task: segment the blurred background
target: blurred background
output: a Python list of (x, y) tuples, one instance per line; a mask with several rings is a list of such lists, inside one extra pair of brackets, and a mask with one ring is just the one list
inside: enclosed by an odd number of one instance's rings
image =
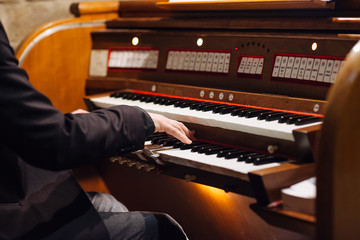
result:
[[(71, 3), (91, 1), (92, 0), (0, 0), (0, 18), (9, 38), (11, 46), (16, 49), (24, 38), (41, 25), (56, 20), (73, 17), (69, 10)], [(99, 1), (107, 1), (105, 0), (96, 0)]]

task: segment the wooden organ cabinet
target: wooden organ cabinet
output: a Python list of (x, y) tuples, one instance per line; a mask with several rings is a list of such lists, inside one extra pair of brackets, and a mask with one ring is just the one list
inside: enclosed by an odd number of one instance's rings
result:
[[(143, 210), (167, 212), (180, 222), (191, 239), (359, 239), (360, 193), (358, 139), (360, 135), (358, 120), (360, 113), (359, 47), (356, 43), (360, 37), (360, 6), (351, 0), (335, 1), (303, 0), (258, 1), (240, 0), (195, 2), (115, 1), (72, 4), (71, 9), (76, 18), (46, 25), (27, 39), (17, 52), (20, 63), (29, 73), (30, 79), (36, 87), (50, 97), (56, 107), (65, 112), (84, 107), (83, 97), (89, 110), (120, 104), (130, 104), (182, 121), (195, 132), (198, 141), (191, 147), (178, 143), (168, 136), (154, 136), (146, 142), (145, 149), (103, 161), (94, 168), (74, 170), (85, 190), (108, 191), (132, 210)], [(314, 216), (303, 213), (285, 210), (280, 206), (268, 207), (281, 199), (281, 189), (313, 176), (317, 178), (316, 212)]]

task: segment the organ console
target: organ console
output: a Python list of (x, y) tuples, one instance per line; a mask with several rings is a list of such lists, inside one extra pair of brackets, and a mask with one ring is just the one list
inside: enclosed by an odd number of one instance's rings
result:
[[(183, 144), (170, 136), (158, 134), (149, 137), (142, 150), (114, 157), (96, 167), (106, 189), (132, 209), (166, 211), (178, 219), (191, 239), (312, 239), (336, 239), (346, 232), (351, 240), (360, 234), (341, 224), (334, 218), (340, 215), (345, 222), (348, 215), (340, 213), (343, 208), (336, 203), (339, 191), (326, 186), (326, 181), (339, 183), (332, 174), (336, 166), (322, 168), (326, 163), (325, 155), (331, 159), (330, 163), (339, 162), (335, 150), (326, 153), (328, 145), (337, 150), (336, 143), (328, 144), (338, 136), (331, 133), (331, 126), (338, 124), (332, 121), (333, 112), (347, 110), (346, 103), (334, 109), (330, 105), (339, 99), (327, 100), (329, 89), (337, 89), (338, 77), (349, 78), (344, 72), (350, 63), (346, 56), (360, 37), (359, 6), (353, 1), (310, 1), (213, 1), (199, 2), (177, 1), (121, 1), (118, 8), (109, 8), (118, 13), (118, 17), (111, 16), (99, 26), (88, 29), (84, 36), (91, 45), (85, 52), (88, 65), (82, 61), (80, 66), (88, 70), (88, 74), (83, 73), (72, 83), (84, 88), (86, 106), (91, 110), (122, 104), (138, 106), (150, 112), (158, 113), (183, 122), (194, 131), (197, 139), (190, 145)], [(283, 210), (281, 206), (270, 208), (266, 206), (279, 201), (281, 189), (313, 176), (320, 177), (316, 216)], [(85, 5), (73, 4), (71, 8), (73, 13), (83, 19)], [(342, 98), (340, 90), (335, 90), (337, 98)], [(328, 204), (324, 196), (335, 199)], [(78, 67), (72, 64), (69, 71)], [(78, 107), (82, 104), (74, 104), (70, 107)]]

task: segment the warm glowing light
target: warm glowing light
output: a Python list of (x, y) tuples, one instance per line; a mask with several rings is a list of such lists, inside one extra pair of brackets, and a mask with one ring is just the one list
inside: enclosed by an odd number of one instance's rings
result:
[(318, 46), (316, 42), (314, 42), (311, 47), (311, 48), (314, 52), (316, 50)]
[(132, 44), (135, 46), (137, 46), (139, 43), (139, 38), (138, 37), (134, 37), (132, 40)]
[(203, 45), (203, 39), (202, 38), (198, 38), (197, 41), (197, 46), (199, 46), (199, 47)]
[(233, 197), (234, 194), (229, 192), (229, 193), (226, 192), (222, 189), (200, 184), (196, 184), (197, 189), (201, 192), (200, 196), (201, 196), (205, 199), (212, 199), (212, 202), (217, 203), (217, 206), (221, 206), (221, 208), (226, 208), (233, 209), (236, 204)]

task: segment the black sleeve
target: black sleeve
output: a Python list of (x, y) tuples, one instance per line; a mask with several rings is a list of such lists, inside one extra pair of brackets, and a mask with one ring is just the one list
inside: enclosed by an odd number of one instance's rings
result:
[(52, 170), (66, 169), (91, 163), (107, 157), (143, 148), (145, 138), (155, 130), (154, 123), (146, 112), (139, 108), (126, 106), (119, 106), (92, 112), (88, 114), (64, 114), (54, 108), (48, 98), (34, 89), (28, 80), (28, 76), (24, 70), (19, 68), (12, 49), (9, 45), (7, 37), (0, 22), (0, 116), (1, 142), (14, 150), (26, 161), (35, 166)]

